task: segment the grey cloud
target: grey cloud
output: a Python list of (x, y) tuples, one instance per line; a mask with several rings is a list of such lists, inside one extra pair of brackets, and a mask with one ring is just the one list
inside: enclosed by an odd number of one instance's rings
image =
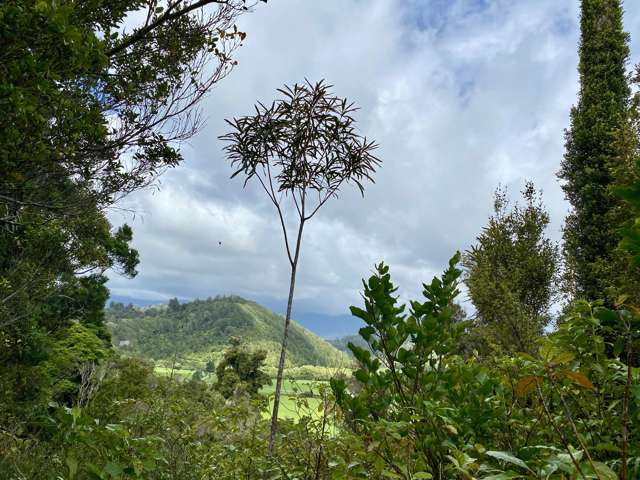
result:
[[(113, 276), (109, 284), (117, 295), (163, 300), (173, 296), (192, 298), (230, 292), (281, 303), (287, 294), (288, 270), (276, 214), (256, 184), (243, 189), (241, 180), (229, 180), (230, 172), (217, 137), (227, 131), (223, 119), (249, 113), (257, 100), (270, 102), (281, 84), (323, 78), (335, 85), (335, 92), (357, 102), (360, 130), (378, 141), (383, 165), (362, 199), (355, 190), (346, 188), (339, 199), (326, 205), (307, 228), (296, 294), (298, 309), (341, 314), (349, 304), (359, 303), (360, 279), (369, 275), (376, 261), (387, 261), (405, 296), (418, 295), (422, 284), (441, 271), (455, 250), (467, 248), (484, 224), (492, 206), (492, 194), (499, 182), (508, 186), (514, 199), (528, 178), (541, 187), (552, 216), (550, 235), (557, 239), (567, 207), (555, 176), (563, 151), (563, 133), (577, 89), (577, 0), (497, 1), (455, 0), (443, 12), (428, 11), (443, 2), (345, 1), (304, 2), (279, 0), (268, 3), (242, 19), (241, 28), (249, 33), (234, 72), (213, 90), (203, 107), (209, 123), (184, 149), (185, 164), (163, 176), (160, 191), (145, 191), (128, 198), (124, 205), (139, 212), (135, 219), (115, 213), (111, 216), (115, 224), (127, 221), (134, 225), (135, 243), (142, 256), (139, 276), (132, 281)], [(640, 24), (640, 4), (627, 2), (626, 25), (632, 34)], [(634, 37), (633, 52), (640, 50)]]

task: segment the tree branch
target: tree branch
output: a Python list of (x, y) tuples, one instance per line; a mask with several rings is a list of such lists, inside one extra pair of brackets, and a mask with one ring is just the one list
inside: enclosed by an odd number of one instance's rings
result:
[(171, 13), (171, 8), (177, 4), (170, 5), (166, 12), (155, 21), (138, 30), (128, 38), (120, 44), (115, 46), (106, 53), (109, 58), (126, 49), (141, 40), (152, 31), (165, 23), (180, 17), (192, 11), (213, 3), (223, 5), (230, 5), (229, 0), (200, 0), (180, 10)]
[(304, 220), (308, 220), (312, 218), (315, 214), (324, 204), (327, 200), (333, 196), (338, 189), (339, 185), (337, 185), (328, 192), (324, 198), (307, 217), (304, 217)]
[[(273, 203), (277, 210), (280, 222), (284, 237), (287, 256), (289, 261), (292, 266), (294, 262), (289, 244), (287, 232), (283, 214), (280, 206), (274, 195), (272, 197), (273, 188), (270, 193), (260, 175), (256, 173), (256, 176), (259, 180), (263, 188)], [(269, 182), (271, 185), (271, 176), (269, 172)]]

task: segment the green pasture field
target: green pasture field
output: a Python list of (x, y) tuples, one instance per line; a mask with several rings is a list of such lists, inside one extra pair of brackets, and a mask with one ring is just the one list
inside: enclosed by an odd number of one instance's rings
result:
[[(287, 419), (296, 420), (304, 416), (310, 416), (313, 418), (319, 418), (321, 414), (319, 410), (321, 403), (319, 396), (319, 390), (323, 385), (328, 389), (328, 382), (320, 380), (293, 380), (285, 379), (283, 382), (282, 393), (278, 417), (282, 419)], [(273, 395), (275, 391), (275, 379), (272, 379), (272, 383), (263, 387), (259, 393), (270, 396), (269, 410), (264, 412), (264, 416), (268, 418), (273, 407)]]
[[(283, 383), (282, 393), (279, 411), (279, 418), (284, 419), (296, 420), (304, 416), (310, 416), (313, 418), (319, 418), (321, 414), (319, 410), (322, 400), (318, 397), (319, 389), (323, 386), (328, 389), (329, 382), (322, 380), (299, 380), (285, 379)], [(195, 370), (187, 369), (176, 369), (173, 369), (173, 375), (181, 378), (188, 379), (192, 376)], [(271, 384), (263, 387), (259, 392), (263, 395), (273, 397), (275, 390), (275, 379), (272, 379)], [(156, 366), (155, 373), (164, 376), (170, 376), (172, 369), (168, 367)], [(264, 418), (269, 418), (271, 410), (273, 406), (273, 398), (270, 398), (269, 409), (263, 412)], [(204, 377), (204, 381), (212, 382), (215, 378), (212, 374)]]
[[(175, 368), (172, 375), (181, 377), (187, 379), (191, 378), (195, 370), (189, 369), (183, 369)], [(156, 366), (153, 371), (158, 375), (163, 376), (170, 376), (172, 373), (172, 369), (168, 367)]]

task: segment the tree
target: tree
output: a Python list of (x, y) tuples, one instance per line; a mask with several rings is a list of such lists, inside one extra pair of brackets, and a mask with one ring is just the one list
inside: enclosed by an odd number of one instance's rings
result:
[(619, 286), (630, 273), (619, 260), (615, 250), (620, 238), (620, 228), (632, 221), (632, 216), (612, 191), (616, 184), (638, 176), (629, 147), (634, 144), (633, 131), (629, 127), (630, 90), (626, 70), (629, 53), (628, 34), (623, 31), (621, 2), (617, 0), (583, 0), (581, 7), (581, 36), (579, 54), (580, 91), (577, 105), (571, 110), (571, 127), (566, 133), (566, 152), (558, 175), (564, 181), (563, 187), (567, 200), (571, 203), (572, 211), (567, 218), (564, 230), (564, 252), (567, 290), (575, 298), (595, 299), (606, 298), (610, 305), (615, 297), (610, 288)]
[(555, 288), (558, 271), (558, 248), (552, 241), (545, 237), (544, 232), (549, 223), (549, 217), (533, 184), (528, 182), (522, 194), (526, 203), (524, 207), (515, 206), (512, 210), (508, 211), (509, 203), (504, 190), (497, 190), (494, 205), (494, 215), (490, 217), (488, 225), (477, 238), (477, 243), (464, 254), (465, 280), (472, 301), (477, 311), (477, 326), (486, 330), (492, 342), (506, 351), (532, 351), (535, 339), (542, 334), (544, 328), (550, 321), (550, 308), (555, 297)]
[[(364, 195), (364, 181), (373, 181), (372, 176), (381, 161), (372, 153), (378, 146), (355, 131), (354, 105), (330, 92), (330, 86), (321, 81), (314, 84), (308, 82), (277, 90), (284, 96), (267, 107), (261, 103), (255, 106), (256, 114), (227, 120), (233, 131), (219, 138), (230, 143), (226, 147), (227, 156), (235, 170), (231, 178), (241, 174), (245, 176), (244, 184), (256, 178), (277, 211), (284, 237), (286, 252), (290, 267), (290, 283), (281, 350), (279, 361), (269, 442), (269, 452), (273, 449), (277, 427), (278, 412), (296, 276), (304, 226), (330, 198), (338, 196), (339, 190), (344, 183), (354, 183)], [(285, 200), (292, 201), (295, 208), (295, 240), (289, 236), (285, 214)]]
[[(231, 54), (245, 34), (233, 28), (233, 22), (245, 9), (245, 2), (240, 0), (169, 1), (164, 8), (155, 1), (135, 0), (113, 3), (40, 1), (35, 3), (15, 0), (3, 3), (1, 10), (0, 37), (4, 46), (0, 60), (5, 67), (0, 74), (0, 84), (4, 93), (0, 131), (0, 143), (3, 147), (0, 204), (3, 208), (0, 224), (6, 227), (23, 225), (29, 212), (45, 212), (51, 217), (71, 216), (84, 209), (84, 203), (91, 202), (100, 207), (111, 204), (118, 198), (149, 183), (163, 169), (176, 165), (181, 159), (174, 143), (192, 136), (202, 123), (195, 107), (212, 86), (226, 75), (234, 64)], [(133, 12), (144, 13), (140, 24), (131, 25)], [(215, 10), (203, 10), (206, 5), (218, 5)], [(121, 29), (126, 17), (128, 29)]]
[(181, 311), (181, 305), (178, 299), (174, 297), (174, 298), (170, 299), (167, 306), (168, 311), (173, 314), (177, 313)]
[(364, 459), (358, 458), (358, 443), (349, 453), (355, 465), (361, 465), (362, 478), (474, 478), (470, 475), (458, 475), (454, 468), (456, 452), (460, 443), (485, 445), (498, 428), (499, 415), (491, 410), (494, 404), (479, 397), (477, 392), (491, 392), (498, 386), (495, 377), (477, 362), (466, 362), (452, 353), (465, 329), (465, 322), (459, 321), (460, 309), (455, 303), (461, 272), (457, 267), (461, 255), (457, 252), (442, 275), (423, 285), (424, 301), (411, 301), (407, 312), (407, 305), (399, 304), (388, 266), (380, 263), (368, 281), (364, 281), (363, 308), (351, 307), (351, 313), (367, 325), (358, 331), (368, 348), (348, 344), (359, 364), (354, 374), (358, 387), (356, 392), (348, 391), (344, 379), (332, 379), (331, 386), (337, 402), (344, 413), (347, 427), (363, 439)]
[(217, 380), (215, 387), (225, 398), (231, 397), (238, 389), (242, 389), (246, 393), (251, 396), (255, 396), (263, 386), (271, 383), (271, 379), (262, 370), (266, 358), (267, 352), (263, 350), (259, 350), (254, 352), (249, 352), (238, 337), (232, 337), (229, 339), (231, 345), (225, 352), (222, 360), (215, 369)]
[[(54, 277), (61, 269), (50, 261), (59, 254), (77, 271), (100, 270), (104, 265), (100, 250), (112, 242), (103, 211), (123, 196), (148, 184), (164, 169), (177, 165), (181, 158), (175, 144), (196, 132), (201, 123), (196, 106), (212, 85), (223, 78), (235, 64), (230, 55), (245, 35), (231, 27), (236, 17), (244, 11), (244, 1), (168, 1), (164, 9), (154, 1), (133, 0), (106, 4), (91, 2), (29, 2), (14, 0), (0, 6), (0, 40), (4, 47), (0, 55), (1, 70), (0, 161), (0, 257), (13, 259), (2, 267), (0, 299), (4, 305), (11, 300), (13, 311), (24, 311), (19, 292), (29, 289), (32, 298), (51, 284), (48, 269)], [(131, 26), (131, 12), (146, 13), (141, 24)], [(217, 9), (204, 11), (207, 4), (218, 5)], [(130, 30), (120, 29), (126, 17)], [(32, 253), (28, 245), (38, 245)], [(97, 252), (87, 251), (95, 244)]]
[(211, 358), (206, 361), (206, 362), (204, 371), (208, 374), (214, 373), (216, 368), (213, 358)]
[[(621, 231), (621, 240), (618, 247), (628, 260), (628, 267), (633, 272), (637, 272), (640, 267), (640, 179), (635, 178), (626, 185), (618, 187), (616, 191), (620, 198), (626, 202), (635, 217), (634, 221)], [(624, 338), (624, 349), (620, 351), (621, 357), (627, 366), (640, 367), (640, 324), (634, 330), (626, 329), (623, 322), (615, 321), (608, 324), (613, 326), (608, 338), (611, 342), (612, 337), (616, 337), (617, 343)], [(638, 313), (638, 299), (637, 295), (622, 295), (623, 303), (631, 304), (630, 310)]]
[[(213, 85), (226, 76), (235, 63), (231, 55), (245, 36), (234, 27), (235, 19), (249, 7), (241, 0), (171, 0), (160, 3), (154, 0), (127, 0), (115, 2), (68, 2), (12, 0), (0, 4), (0, 109), (0, 332), (0, 383), (11, 396), (20, 389), (3, 381), (5, 370), (17, 369), (24, 378), (14, 385), (29, 385), (29, 378), (41, 374), (39, 367), (52, 349), (51, 338), (73, 320), (102, 321), (96, 313), (96, 300), (106, 299), (103, 273), (110, 268), (132, 277), (138, 262), (138, 253), (129, 246), (133, 234), (127, 225), (114, 230), (105, 211), (130, 192), (150, 185), (161, 172), (181, 162), (178, 143), (194, 134), (202, 123), (196, 106)], [(93, 298), (86, 298), (87, 275), (91, 275)], [(91, 300), (91, 309), (80, 308)]]

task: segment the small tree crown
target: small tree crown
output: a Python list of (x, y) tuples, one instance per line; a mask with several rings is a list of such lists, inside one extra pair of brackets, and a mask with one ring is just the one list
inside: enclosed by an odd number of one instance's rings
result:
[(357, 109), (354, 104), (331, 93), (332, 86), (322, 81), (313, 84), (307, 80), (302, 84), (295, 84), (278, 90), (283, 96), (269, 106), (259, 103), (255, 106), (255, 115), (225, 120), (232, 128), (231, 132), (219, 138), (230, 143), (225, 148), (228, 158), (235, 170), (232, 178), (242, 173), (246, 176), (245, 183), (256, 176), (263, 182), (263, 178), (276, 179), (277, 186), (262, 184), (275, 202), (275, 193), (317, 192), (320, 200), (337, 195), (342, 182), (354, 182), (364, 194), (364, 181), (373, 181), (372, 175), (381, 161), (371, 153), (377, 148), (377, 144), (360, 135), (355, 128), (355, 120), (352, 115)]

